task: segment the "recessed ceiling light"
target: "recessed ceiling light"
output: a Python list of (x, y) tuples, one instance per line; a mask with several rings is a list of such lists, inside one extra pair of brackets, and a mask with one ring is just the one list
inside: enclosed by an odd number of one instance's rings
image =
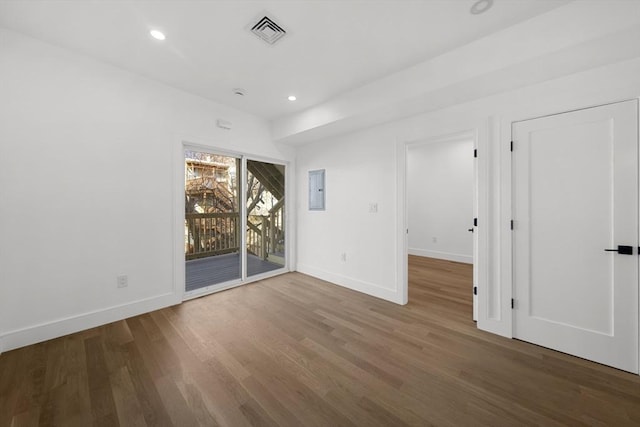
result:
[(293, 95), (289, 95), (291, 96), (288, 96), (288, 100), (290, 101), (294, 101), (298, 98), (297, 97)]
[(156, 39), (161, 41), (166, 39), (166, 38), (165, 34), (158, 30), (151, 30), (150, 33), (151, 36)]
[(477, 0), (472, 6), (470, 10), (470, 14), (478, 15), (483, 13), (489, 10), (493, 5), (493, 0)]

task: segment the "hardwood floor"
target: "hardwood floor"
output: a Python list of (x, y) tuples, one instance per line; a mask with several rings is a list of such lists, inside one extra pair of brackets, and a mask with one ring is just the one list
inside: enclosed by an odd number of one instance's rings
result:
[(296, 273), (284, 275), (108, 325), (2, 354), (0, 358), (0, 426), (44, 425), (73, 426), (189, 426), (248, 426), (365, 426), (444, 425), (471, 426), (570, 425), (611, 426), (640, 425), (640, 377), (525, 343), (478, 331), (471, 319), (471, 269), (468, 265), (415, 257), (410, 258), (410, 303), (404, 307), (373, 298)]

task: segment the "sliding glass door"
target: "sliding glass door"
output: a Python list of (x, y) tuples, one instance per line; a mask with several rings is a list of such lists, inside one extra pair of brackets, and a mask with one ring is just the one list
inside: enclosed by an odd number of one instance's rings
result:
[(241, 230), (239, 194), (240, 189), (238, 179), (240, 175), (241, 161), (237, 158), (195, 151), (185, 151), (185, 232), (186, 292), (242, 278), (241, 257)]
[(184, 233), (185, 268), (185, 291), (189, 294), (201, 294), (242, 282), (251, 277), (285, 268), (285, 169), (283, 165), (194, 150), (184, 149), (185, 181), (185, 210)]
[(246, 210), (247, 214), (246, 225), (247, 276), (252, 276), (279, 269), (285, 266), (285, 223), (284, 219), (285, 207), (285, 166), (270, 163), (248, 160), (246, 168), (247, 181)]

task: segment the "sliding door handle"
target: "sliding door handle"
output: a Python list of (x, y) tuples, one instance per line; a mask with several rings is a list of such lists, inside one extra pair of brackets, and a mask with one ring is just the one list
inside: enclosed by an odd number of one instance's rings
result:
[(633, 250), (632, 246), (618, 245), (617, 249), (605, 249), (605, 251), (612, 252), (616, 252), (619, 254), (627, 255), (631, 255), (633, 254)]

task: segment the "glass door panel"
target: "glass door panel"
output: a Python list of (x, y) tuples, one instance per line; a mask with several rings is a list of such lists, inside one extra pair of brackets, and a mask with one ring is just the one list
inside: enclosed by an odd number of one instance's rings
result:
[(186, 291), (190, 292), (213, 285), (242, 278), (241, 255), (241, 229), (239, 195), (241, 161), (237, 158), (196, 151), (185, 150), (185, 253)]
[(285, 266), (285, 167), (281, 165), (251, 160), (247, 160), (247, 181), (246, 208), (247, 216), (246, 239), (247, 261), (247, 277), (279, 269)]

